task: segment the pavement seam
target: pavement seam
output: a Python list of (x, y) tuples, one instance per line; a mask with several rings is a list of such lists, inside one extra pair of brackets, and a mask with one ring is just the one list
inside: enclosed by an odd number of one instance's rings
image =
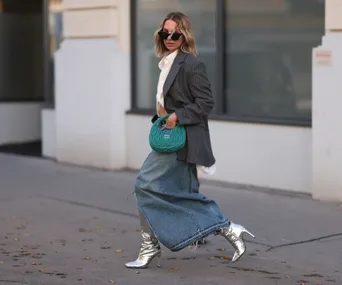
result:
[(136, 214), (129, 213), (121, 211), (111, 209), (102, 207), (95, 206), (88, 204), (80, 202), (72, 201), (58, 198), (44, 195), (38, 195), (37, 197), (60, 202), (87, 208), (89, 208), (111, 213), (125, 216), (133, 218), (138, 218), (140, 217)]
[(328, 239), (333, 237), (342, 236), (342, 233), (335, 233), (337, 234), (326, 235), (328, 236), (323, 236), (316, 238), (306, 240), (295, 242), (288, 243), (279, 245), (273, 246), (266, 250), (266, 252), (268, 252), (275, 249), (283, 247), (285, 247), (302, 244), (316, 242), (314, 241), (319, 241), (324, 239)]
[(0, 282), (12, 283), (25, 284), (32, 284), (34, 283), (22, 281), (10, 280), (0, 280)]

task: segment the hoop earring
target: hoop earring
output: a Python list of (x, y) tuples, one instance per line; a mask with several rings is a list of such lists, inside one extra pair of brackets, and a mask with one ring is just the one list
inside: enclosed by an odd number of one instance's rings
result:
[(181, 51), (185, 52), (183, 43), (180, 48), (181, 50)]

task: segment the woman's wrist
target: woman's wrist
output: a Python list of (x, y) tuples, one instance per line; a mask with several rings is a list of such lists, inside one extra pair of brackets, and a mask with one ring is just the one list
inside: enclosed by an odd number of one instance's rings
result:
[(178, 120), (177, 114), (176, 113), (172, 113), (169, 117), (170, 121), (177, 122)]

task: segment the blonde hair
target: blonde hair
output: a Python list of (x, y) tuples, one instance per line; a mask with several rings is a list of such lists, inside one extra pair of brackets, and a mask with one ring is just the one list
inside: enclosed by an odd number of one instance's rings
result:
[(163, 28), (166, 21), (171, 19), (177, 23), (177, 28), (184, 38), (184, 40), (180, 48), (184, 53), (192, 54), (197, 56), (197, 51), (195, 43), (195, 37), (191, 25), (189, 18), (181, 12), (172, 12), (167, 15), (161, 23), (158, 30), (154, 34), (156, 56), (159, 57), (163, 56), (168, 50), (165, 45), (163, 39), (160, 38), (158, 31)]

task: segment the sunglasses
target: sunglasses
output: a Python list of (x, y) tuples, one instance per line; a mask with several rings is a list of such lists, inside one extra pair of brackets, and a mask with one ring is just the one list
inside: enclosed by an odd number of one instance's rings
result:
[(175, 32), (169, 34), (169, 33), (164, 31), (161, 29), (158, 33), (161, 38), (161, 39), (165, 40), (169, 38), (170, 36), (171, 40), (176, 41), (179, 39), (182, 34)]

